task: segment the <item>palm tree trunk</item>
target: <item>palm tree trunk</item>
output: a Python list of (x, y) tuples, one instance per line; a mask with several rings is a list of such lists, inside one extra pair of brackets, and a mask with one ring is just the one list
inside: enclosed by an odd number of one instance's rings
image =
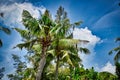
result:
[(58, 80), (58, 74), (59, 62), (59, 56), (57, 56), (57, 60), (55, 73), (55, 80)]
[(38, 71), (36, 76), (36, 80), (41, 80), (42, 75), (44, 67), (46, 63), (46, 53), (45, 55), (47, 48), (43, 46), (42, 51), (42, 55), (41, 59), (39, 63)]

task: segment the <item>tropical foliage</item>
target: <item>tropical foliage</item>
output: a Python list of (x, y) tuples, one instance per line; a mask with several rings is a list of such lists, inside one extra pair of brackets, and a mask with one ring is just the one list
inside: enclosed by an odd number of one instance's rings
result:
[[(0, 31), (2, 31), (9, 35), (11, 33), (10, 29), (3, 27), (0, 26)], [(0, 40), (0, 48), (3, 44), (3, 43), (1, 39)]]
[[(116, 54), (114, 58), (114, 61), (117, 62), (119, 61), (120, 57), (120, 44), (119, 46), (113, 49), (109, 52), (109, 55), (113, 54), (113, 52), (116, 52)], [(116, 38), (115, 42), (116, 40), (116, 42), (120, 42), (120, 38)]]
[[(55, 19), (56, 20), (52, 19), (51, 15), (47, 9), (44, 13), (45, 14), (41, 14), (41, 16), (39, 19), (35, 19), (27, 10), (23, 10), (22, 16), (22, 20), (23, 24), (25, 27), (25, 29), (15, 28), (14, 29), (20, 34), (23, 39), (23, 43), (18, 44), (13, 48), (17, 48), (17, 47), (21, 49), (25, 48), (28, 52), (25, 56), (25, 58), (27, 61), (27, 63), (22, 61), (20, 57), (14, 54), (12, 54), (14, 62), (15, 72), (12, 74), (8, 74), (8, 78), (11, 80), (116, 80), (117, 78), (117, 76), (112, 74), (108, 72), (96, 72), (93, 67), (90, 69), (85, 69), (82, 64), (82, 60), (80, 58), (78, 54), (78, 52), (83, 52), (81, 53), (89, 54), (90, 52), (87, 48), (79, 47), (79, 43), (89, 43), (89, 41), (85, 40), (73, 39), (73, 31), (75, 27), (79, 26), (82, 22), (83, 21), (74, 22), (76, 23), (71, 23), (68, 17), (67, 18), (67, 13), (64, 9), (64, 8), (60, 6), (57, 11), (56, 16), (55, 14)], [(119, 70), (119, 64), (117, 64), (118, 68), (117, 70)]]
[[(22, 38), (23, 36), (24, 43), (19, 44), (15, 47), (19, 47), (20, 49), (25, 48), (29, 51), (32, 51), (34, 54), (32, 56), (36, 54), (40, 55), (36, 57), (40, 58), (39, 59), (39, 60), (36, 64), (36, 61), (33, 62), (33, 65), (36, 65), (37, 63), (37, 66), (35, 66), (37, 70), (36, 71), (36, 79), (39, 80), (40, 80), (43, 73), (43, 71), (46, 65), (46, 62), (50, 63), (51, 58), (49, 61), (45, 59), (49, 59), (49, 54), (52, 54), (53, 59), (57, 62), (56, 64), (56, 70), (55, 77), (57, 80), (58, 76), (58, 69), (60, 60), (64, 60), (62, 62), (63, 65), (66, 62), (71, 66), (73, 67), (74, 66), (72, 62), (73, 60), (75, 63), (75, 60), (70, 58), (74, 57), (75, 59), (75, 56), (78, 63), (80, 60), (80, 59), (77, 54), (77, 47), (74, 45), (78, 45), (77, 44), (82, 41), (80, 40), (74, 39), (71, 37), (70, 39), (69, 36), (73, 33), (67, 34), (69, 29), (74, 26), (75, 28), (75, 26), (80, 24), (80, 22), (75, 22), (74, 24), (70, 24), (70, 22), (68, 18), (67, 19), (67, 14), (64, 10), (64, 8), (60, 7), (57, 12), (57, 16), (55, 21), (53, 21), (49, 13), (50, 12), (46, 10), (44, 14), (42, 14), (41, 18), (38, 20), (32, 17), (30, 13), (28, 11), (24, 10), (22, 16), (23, 16), (22, 21), (23, 19), (23, 23), (26, 29), (27, 30), (22, 30), (18, 28), (15, 28), (15, 30), (19, 32), (21, 36)], [(28, 56), (28, 57), (30, 60), (29, 61), (33, 58), (30, 59), (30, 56)], [(37, 49), (36, 51), (34, 50)], [(37, 48), (38, 47), (40, 48)], [(57, 58), (57, 61), (56, 60)]]
[[(116, 68), (116, 74), (118, 78), (118, 80), (120, 79), (120, 44), (119, 46), (113, 49), (109, 52), (109, 56), (110, 55), (114, 53), (116, 53), (114, 59), (115, 64)], [(119, 42), (120, 42), (120, 37), (117, 37), (119, 38), (115, 38), (117, 39), (114, 41)]]

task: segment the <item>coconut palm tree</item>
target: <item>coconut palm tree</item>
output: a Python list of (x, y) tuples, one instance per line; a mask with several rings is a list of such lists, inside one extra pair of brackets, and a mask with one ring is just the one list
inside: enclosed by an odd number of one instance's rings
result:
[(38, 57), (40, 57), (39, 66), (37, 70), (36, 80), (40, 80), (41, 78), (42, 73), (45, 65), (46, 63), (46, 54), (47, 50), (49, 47), (52, 41), (52, 31), (50, 34), (50, 32), (53, 28), (55, 25), (52, 20), (48, 10), (46, 10), (44, 14), (42, 14), (41, 18), (38, 20), (32, 17), (30, 13), (28, 11), (24, 10), (23, 11), (22, 16), (22, 20), (24, 25), (26, 29), (24, 30), (20, 30), (22, 29), (15, 28), (15, 30), (19, 32), (22, 37), (24, 41), (24, 43), (19, 44), (15, 47), (19, 47), (21, 50), (23, 47), (27, 49), (27, 50), (31, 50), (32, 46), (38, 44), (40, 47), (41, 45), (41, 51), (38, 53), (42, 54)]
[[(35, 68), (37, 68), (36, 72), (37, 70), (36, 80), (40, 80), (41, 78), (41, 76), (45, 67), (46, 61), (46, 59), (48, 55), (47, 53), (50, 53), (52, 50), (57, 55), (56, 58), (58, 62), (56, 66), (58, 65), (59, 67), (59, 56), (62, 60), (63, 59), (67, 58), (67, 62), (72, 65), (73, 65), (70, 59), (69, 58), (68, 52), (70, 52), (69, 49), (73, 47), (75, 48), (75, 44), (81, 41), (79, 40), (70, 38), (71, 34), (70, 32), (70, 35), (67, 34), (69, 29), (74, 26), (79, 24), (81, 22), (77, 22), (71, 25), (69, 19), (67, 19), (66, 13), (65, 11), (64, 16), (63, 15), (61, 20), (60, 18), (62, 17), (57, 17), (59, 20), (56, 19), (54, 23), (48, 11), (46, 10), (44, 14), (42, 14), (40, 19), (38, 20), (32, 17), (30, 13), (28, 11), (24, 10), (23, 11), (22, 17), (23, 16), (22, 20), (24, 25), (26, 29), (24, 30), (17, 28), (14, 29), (19, 32), (23, 39), (24, 43), (19, 44), (15, 47), (19, 47), (21, 50), (23, 47), (25, 48), (29, 51), (33, 49), (35, 45), (38, 45), (39, 47), (38, 52), (40, 61), (38, 62), (40, 63), (36, 65), (39, 66)], [(61, 16), (63, 13), (59, 12), (58, 14)], [(56, 71), (58, 75), (58, 68), (56, 68)], [(63, 10), (61, 7), (60, 10), (62, 9)], [(62, 55), (59, 55), (60, 54)]]
[[(56, 45), (54, 49), (54, 46), (53, 49), (48, 51), (48, 53), (54, 54), (52, 55), (55, 56), (56, 61), (55, 59), (56, 63), (56, 67), (55, 70), (56, 68), (55, 73), (55, 79), (59, 78), (58, 77), (58, 70), (61, 60), (64, 64), (65, 63), (67, 62), (69, 65), (74, 66), (73, 64), (75, 63), (72, 63), (72, 61), (77, 60), (79, 61), (80, 59), (76, 53), (72, 53), (76, 51), (74, 50), (77, 50), (74, 45), (79, 42), (79, 40), (73, 39), (60, 39), (58, 44), (54, 44)], [(76, 59), (71, 59), (71, 58), (75, 58)]]
[[(55, 76), (55, 80), (58, 78), (58, 69), (60, 60), (63, 59), (69, 64), (73, 67), (74, 65), (72, 64), (75, 63), (75, 59), (72, 59), (71, 61), (71, 59), (73, 56), (76, 57), (76, 60), (79, 60), (77, 61), (76, 62), (79, 62), (80, 61), (80, 57), (79, 59), (77, 52), (78, 54), (78, 50), (76, 46), (78, 43), (82, 41), (83, 40), (73, 39), (73, 35), (72, 31), (69, 30), (72, 28), (74, 29), (74, 27), (80, 25), (81, 21), (73, 23), (74, 24), (71, 24), (69, 19), (67, 17), (67, 13), (63, 10), (65, 9), (60, 6), (58, 10), (57, 11), (55, 22), (59, 25), (57, 26), (58, 28), (56, 31), (55, 37), (55, 41), (53, 42), (55, 55), (56, 55), (56, 65)], [(72, 63), (73, 60), (74, 62)]]

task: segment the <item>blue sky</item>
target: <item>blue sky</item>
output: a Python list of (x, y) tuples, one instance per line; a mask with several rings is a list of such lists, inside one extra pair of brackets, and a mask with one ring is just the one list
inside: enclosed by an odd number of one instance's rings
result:
[[(96, 70), (100, 71), (109, 70), (109, 68), (113, 68), (114, 69), (113, 57), (114, 55), (109, 56), (108, 53), (111, 49), (117, 46), (117, 43), (114, 42), (115, 38), (120, 36), (120, 6), (117, 4), (120, 3), (120, 0), (1, 0), (0, 3), (0, 12), (2, 12), (5, 14), (4, 18), (0, 17), (0, 26), (9, 27), (9, 28), (16, 27), (23, 28), (23, 26), (20, 20), (21, 20), (21, 14), (23, 9), (28, 9), (34, 17), (38, 17), (39, 15), (39, 9), (42, 13), (46, 9), (48, 9), (54, 18), (54, 17), (59, 6), (63, 6), (68, 13), (68, 17), (69, 17), (72, 23), (76, 21), (82, 20), (83, 22), (79, 28), (80, 29), (76, 29), (75, 34), (75, 39), (77, 35), (77, 38), (82, 39), (82, 38), (85, 39), (92, 41), (86, 46), (91, 50), (91, 54), (87, 56), (86, 56), (82, 54), (83, 61), (83, 63), (87, 69), (88, 68), (94, 66)], [(22, 51), (18, 49), (13, 50), (12, 47), (16, 45), (17, 43), (21, 42), (21, 39), (18, 33), (14, 31), (12, 31), (12, 34), (8, 36), (2, 32), (0, 32), (0, 37), (3, 41), (3, 46), (4, 47), (0, 48), (0, 67), (5, 66), (3, 65), (8, 63), (12, 68), (12, 62), (11, 54), (14, 53), (19, 55), (23, 55), (26, 53), (25, 50)], [(12, 70), (6, 66), (6, 74), (10, 72), (12, 72)], [(111, 72), (113, 71), (115, 70), (111, 70)]]

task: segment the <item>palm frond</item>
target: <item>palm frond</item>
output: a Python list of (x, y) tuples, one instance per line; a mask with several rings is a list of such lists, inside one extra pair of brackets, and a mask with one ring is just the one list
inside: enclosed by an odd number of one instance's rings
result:
[(54, 26), (56, 27), (53, 27), (49, 33), (55, 33), (55, 32), (58, 27), (58, 25)]
[(0, 30), (4, 31), (6, 34), (11, 34), (11, 32), (9, 28), (1, 27), (0, 25)]
[(116, 51), (120, 51), (120, 47), (117, 47), (113, 49), (108, 53), (109, 55), (113, 54), (113, 51), (118, 52)]
[(77, 21), (79, 22), (75, 22), (74, 25), (77, 26), (78, 26), (82, 23), (84, 22), (82, 21)]
[(108, 55), (109, 53), (109, 55), (113, 54), (113, 50), (110, 50), (112, 51), (109, 51)]
[(26, 31), (28, 30), (23, 30), (18, 28), (14, 28), (16, 31), (20, 33), (21, 37), (25, 38), (25, 39), (29, 40), (31, 36), (30, 37), (30, 32)]
[(70, 58), (69, 53), (71, 52), (64, 50), (60, 51), (63, 53), (62, 59), (64, 59), (72, 66), (74, 66)]
[(76, 55), (78, 55), (78, 49), (74, 46), (71, 47), (66, 49), (66, 50), (70, 50), (71, 54)]
[(80, 40), (81, 43), (86, 44), (90, 42), (87, 40)]
[(22, 21), (25, 27), (29, 30), (30, 30), (30, 32), (34, 34), (38, 34), (40, 30), (39, 24), (37, 20), (31, 16), (31, 15), (28, 11), (24, 10), (23, 9), (22, 17)]
[(30, 44), (29, 42), (25, 43), (18, 44), (14, 47), (12, 48), (16, 48), (17, 47), (21, 49), (26, 48), (28, 48)]
[(120, 47), (117, 47), (112, 50), (116, 51), (120, 51)]
[(59, 34), (61, 30), (63, 27), (58, 27), (55, 33), (58, 34)]
[(68, 55), (70, 55), (70, 58), (78, 62), (81, 62), (82, 61), (78, 55), (79, 54), (72, 53), (72, 52)]
[(74, 54), (75, 55), (71, 54), (73, 55), (70, 54), (70, 58), (74, 66), (79, 66), (79, 62), (80, 64), (82, 62), (82, 58), (81, 60), (80, 57), (78, 55)]
[(46, 10), (44, 14), (42, 16), (40, 20), (40, 23), (44, 25), (49, 26), (49, 27), (53, 25), (52, 22), (53, 24), (52, 18), (51, 20), (51, 16), (48, 10)]
[(59, 47), (70, 47), (74, 46), (74, 45), (79, 43), (81, 41), (77, 39), (60, 39), (59, 43)]
[(115, 61), (117, 62), (119, 60), (120, 56), (120, 51), (118, 51), (118, 54), (117, 52), (114, 58)]
[(22, 16), (23, 18), (27, 18), (28, 19), (33, 18), (30, 13), (26, 10), (23, 10)]
[(66, 20), (65, 18), (63, 22), (66, 23), (70, 23), (70, 21), (67, 17)]
[(55, 49), (51, 49), (53, 50), (48, 50), (47, 52), (48, 56), (50, 54), (53, 56), (55, 56)]
[(80, 47), (80, 51), (86, 54), (89, 54), (90, 53), (89, 49)]
[(51, 16), (48, 10), (45, 10), (44, 14), (43, 15), (48, 17), (52, 17)]
[(14, 47), (12, 48), (16, 48), (17, 47), (21, 49), (25, 48), (28, 49), (32, 48), (33, 44), (35, 43), (36, 39), (33, 40), (29, 41), (28, 41), (24, 43), (18, 44)]
[(116, 42), (120, 41), (120, 37), (116, 38), (115, 42)]
[(34, 44), (32, 47), (32, 48), (35, 52), (39, 52), (40, 54), (41, 49), (41, 45), (37, 44)]

